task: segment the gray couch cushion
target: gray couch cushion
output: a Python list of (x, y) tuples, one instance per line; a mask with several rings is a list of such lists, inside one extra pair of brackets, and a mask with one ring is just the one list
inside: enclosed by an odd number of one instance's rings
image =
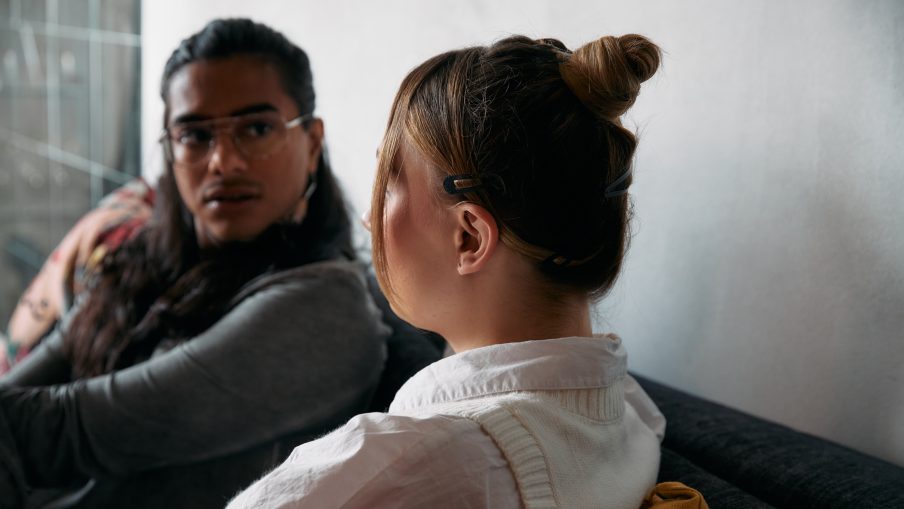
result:
[[(679, 455), (695, 468), (701, 469), (774, 507), (828, 509), (843, 508), (904, 509), (904, 468), (865, 455), (847, 448), (676, 390), (635, 375), (638, 381), (656, 403), (668, 421), (666, 435), (663, 445), (665, 474), (676, 476), (682, 469), (665, 451)], [(663, 480), (677, 480), (699, 489), (712, 508), (740, 506), (722, 502), (718, 491), (709, 493), (680, 478), (667, 479)]]

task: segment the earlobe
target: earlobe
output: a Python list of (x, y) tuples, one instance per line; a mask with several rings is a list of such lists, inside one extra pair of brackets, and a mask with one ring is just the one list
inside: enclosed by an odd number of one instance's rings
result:
[(475, 274), (484, 268), (495, 252), (498, 241), (498, 228), (495, 218), (484, 207), (471, 203), (462, 203), (456, 206), (456, 217), (457, 221), (456, 230), (456, 246), (458, 258), (457, 272), (461, 275)]

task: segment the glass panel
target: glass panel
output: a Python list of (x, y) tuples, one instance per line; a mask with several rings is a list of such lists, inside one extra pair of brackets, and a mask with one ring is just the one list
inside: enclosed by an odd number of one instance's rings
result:
[(58, 0), (58, 21), (60, 25), (71, 26), (85, 28), (91, 28), (90, 15), (89, 0)]
[(121, 184), (103, 177), (104, 169), (139, 175), (140, 117), (140, 50), (134, 40), (106, 36), (107, 31), (140, 34), (140, 0), (0, 0), (0, 331), (4, 328), (18, 297), (49, 254), (77, 220), (85, 214), (103, 195)]
[[(13, 102), (12, 98), (14, 94), (13, 89), (17, 84), (17, 75), (16, 65), (14, 61), (17, 57), (14, 49), (12, 43), (13, 32), (0, 28), (0, 120), (0, 128), (9, 129), (13, 118)], [(9, 65), (4, 64), (9, 60)]]
[(90, 158), (90, 138), (91, 130), (86, 128), (90, 123), (89, 55), (88, 42), (63, 39), (61, 43), (58, 58), (60, 66), (60, 131), (61, 148), (65, 151), (79, 156), (86, 159)]
[(19, 0), (21, 17), (22, 21), (44, 23), (46, 19), (46, 0)]
[(132, 2), (119, 0), (100, 0), (100, 29), (118, 32), (140, 34), (140, 9), (135, 7), (136, 2)]
[(69, 230), (87, 210), (91, 209), (91, 175), (85, 172), (65, 165), (53, 164), (49, 172), (49, 195), (51, 202), (51, 215), (50, 234), (53, 239), (61, 240)]
[(138, 174), (138, 151), (140, 135), (140, 104), (138, 75), (135, 71), (135, 63), (141, 56), (138, 48), (114, 45), (108, 45), (103, 48), (103, 61), (101, 83), (104, 99), (101, 106), (101, 140), (102, 151), (100, 161), (108, 167), (119, 169), (134, 174)]
[(14, 209), (14, 167), (13, 162), (12, 149), (8, 143), (0, 140), (0, 216), (5, 220), (0, 222), (0, 230), (9, 222), (10, 215)]
[[(50, 205), (48, 179), (48, 163), (46, 159), (23, 150), (15, 150), (13, 160), (14, 171), (13, 182), (14, 191), (13, 232), (20, 239), (38, 252), (47, 255), (55, 242), (50, 237)], [(41, 260), (30, 259), (22, 261), (39, 264)]]

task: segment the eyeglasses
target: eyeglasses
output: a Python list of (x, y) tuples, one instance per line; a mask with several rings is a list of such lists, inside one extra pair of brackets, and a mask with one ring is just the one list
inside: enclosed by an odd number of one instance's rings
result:
[(217, 133), (222, 130), (228, 133), (234, 146), (242, 156), (251, 159), (260, 159), (265, 158), (279, 151), (286, 143), (288, 130), (304, 124), (313, 118), (312, 114), (302, 115), (286, 122), (277, 111), (249, 114), (208, 120), (179, 123), (164, 129), (159, 141), (162, 145), (167, 162), (185, 166), (195, 166), (207, 162), (217, 139)]

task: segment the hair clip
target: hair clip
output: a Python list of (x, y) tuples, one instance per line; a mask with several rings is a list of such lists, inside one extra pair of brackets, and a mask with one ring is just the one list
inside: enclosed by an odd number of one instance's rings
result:
[(486, 174), (476, 175), (472, 174), (456, 175), (447, 176), (443, 181), (443, 187), (446, 192), (453, 195), (465, 193), (488, 187), (495, 189), (503, 193), (505, 192), (505, 186), (503, 180), (497, 175), (488, 173)]
[(545, 258), (541, 263), (541, 269), (550, 272), (581, 266), (593, 260), (603, 251), (604, 247), (602, 245), (601, 247), (589, 255), (580, 259), (576, 259), (566, 255), (555, 253)]
[(541, 263), (541, 267), (546, 270), (555, 269), (561, 269), (565, 268), (569, 266), (573, 260), (567, 257), (557, 254), (553, 254), (547, 258)]
[(628, 188), (626, 187), (622, 189), (615, 189), (619, 186), (631, 175), (631, 170), (630, 168), (620, 175), (616, 180), (606, 187), (604, 194), (604, 197), (608, 199), (609, 198), (620, 196), (628, 192)]

